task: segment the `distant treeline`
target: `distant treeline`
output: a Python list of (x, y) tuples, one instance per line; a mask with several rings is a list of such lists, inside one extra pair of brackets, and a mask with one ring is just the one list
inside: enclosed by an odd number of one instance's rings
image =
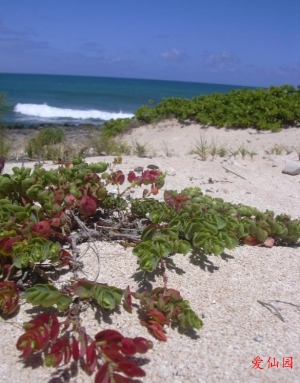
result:
[(279, 131), (282, 127), (300, 122), (300, 84), (297, 89), (289, 85), (278, 87), (272, 86), (267, 89), (259, 88), (251, 90), (246, 88), (235, 90), (225, 94), (219, 93), (215, 93), (208, 95), (202, 95), (192, 99), (170, 98), (166, 98), (156, 105), (144, 105), (135, 111), (135, 116), (130, 119), (126, 119), (110, 120), (102, 126), (102, 134), (113, 137), (127, 129), (144, 124), (152, 123), (169, 118), (175, 118), (182, 122), (188, 120), (207, 125), (219, 127), (245, 128), (252, 127), (261, 130)]

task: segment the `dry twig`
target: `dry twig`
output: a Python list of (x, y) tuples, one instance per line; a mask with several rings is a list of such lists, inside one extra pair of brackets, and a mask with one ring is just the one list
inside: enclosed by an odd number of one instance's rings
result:
[(261, 304), (263, 306), (267, 308), (271, 313), (275, 315), (283, 322), (285, 322), (284, 318), (283, 317), (280, 313), (275, 306), (269, 303), (263, 302), (259, 300), (256, 301)]
[(225, 168), (226, 172), (229, 172), (245, 180), (247, 180), (247, 179), (240, 175), (228, 169), (223, 166), (222, 166), (224, 170)]

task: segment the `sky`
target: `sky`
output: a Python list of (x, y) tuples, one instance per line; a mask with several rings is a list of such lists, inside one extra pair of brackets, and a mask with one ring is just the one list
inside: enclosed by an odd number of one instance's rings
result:
[(1, 0), (0, 13), (0, 73), (61, 74), (95, 76), (171, 80), (253, 86), (264, 86), (290, 84), (296, 86), (300, 83), (300, 0), (98, 0), (53, 0), (49, 1), (37, 0)]

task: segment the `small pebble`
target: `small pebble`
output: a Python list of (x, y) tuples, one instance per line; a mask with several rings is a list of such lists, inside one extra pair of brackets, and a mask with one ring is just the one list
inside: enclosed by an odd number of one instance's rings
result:
[(257, 342), (262, 343), (263, 341), (263, 337), (261, 336), (256, 336), (258, 337), (254, 337), (253, 340)]

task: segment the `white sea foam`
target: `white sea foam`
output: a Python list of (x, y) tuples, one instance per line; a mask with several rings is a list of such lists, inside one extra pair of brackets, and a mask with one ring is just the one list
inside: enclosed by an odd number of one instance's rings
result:
[(133, 117), (133, 114), (126, 113), (120, 112), (119, 113), (107, 112), (99, 110), (85, 110), (67, 109), (49, 106), (46, 104), (25, 104), (19, 103), (14, 107), (14, 112), (20, 113), (24, 115), (32, 116), (42, 118), (59, 118), (82, 119), (95, 119), (102, 120), (106, 121), (112, 119), (125, 118), (129, 118)]

